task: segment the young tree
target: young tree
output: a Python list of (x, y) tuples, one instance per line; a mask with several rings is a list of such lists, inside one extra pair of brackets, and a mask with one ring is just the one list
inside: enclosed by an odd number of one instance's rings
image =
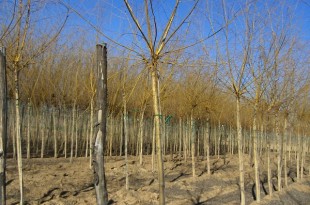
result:
[[(157, 27), (157, 24), (153, 8), (153, 1), (144, 0), (144, 9), (146, 20), (146, 31), (144, 31), (140, 21), (136, 16), (133, 10), (131, 5), (128, 0), (124, 0), (126, 6), (131, 18), (139, 32), (148, 50), (148, 52), (144, 54), (139, 54), (149, 70), (151, 75), (151, 79), (153, 103), (154, 121), (157, 151), (158, 167), (159, 191), (159, 204), (165, 204), (165, 192), (164, 169), (162, 151), (161, 126), (161, 122), (160, 118), (162, 115), (160, 105), (160, 94), (159, 75), (159, 71), (160, 61), (163, 57), (163, 52), (167, 45), (175, 35), (175, 34), (189, 17), (197, 5), (198, 1), (196, 1), (193, 7), (181, 22), (180, 24), (176, 26), (176, 29), (172, 29), (172, 23), (174, 23), (175, 18), (180, 2), (179, 0), (176, 0), (174, 7), (166, 24), (163, 30), (161, 35), (159, 35), (159, 31)], [(160, 36), (159, 40), (157, 39), (157, 35)]]
[(14, 14), (16, 9), (17, 15), (13, 14), (14, 18), (15, 26), (11, 27), (1, 38), (1, 41), (7, 44), (8, 52), (8, 59), (7, 63), (8, 67), (13, 74), (14, 84), (15, 117), (15, 121), (17, 153), (17, 158), (19, 178), (20, 198), (20, 204), (24, 204), (23, 191), (22, 159), (22, 147), (21, 126), (20, 103), (20, 73), (22, 69), (28, 68), (30, 64), (33, 64), (38, 56), (42, 55), (57, 38), (62, 30), (65, 24), (68, 17), (66, 17), (64, 21), (56, 32), (52, 32), (48, 37), (44, 36), (40, 40), (36, 39), (37, 42), (42, 41), (39, 43), (34, 43), (34, 40), (32, 38), (32, 29), (36, 28), (35, 22), (32, 22), (30, 17), (32, 16), (36, 7), (41, 2), (33, 2), (29, 0), (25, 2), (22, 0), (18, 0), (18, 5), (14, 3)]
[[(249, 71), (248, 66), (249, 56), (251, 51), (251, 47), (252, 39), (254, 31), (251, 27), (251, 23), (249, 5), (250, 4), (246, 3), (245, 8), (243, 12), (245, 19), (245, 28), (242, 30), (240, 38), (242, 43), (241, 45), (231, 44), (229, 36), (230, 28), (227, 26), (225, 30), (225, 52), (227, 58), (226, 61), (226, 76), (228, 76), (228, 79), (222, 79), (226, 86), (233, 94), (235, 98), (236, 108), (236, 123), (237, 133), (238, 149), (239, 169), (239, 173), (240, 203), (241, 205), (245, 205), (245, 187), (244, 176), (245, 172), (244, 167), (244, 146), (242, 130), (241, 119), (241, 99), (246, 92), (251, 82), (249, 78)], [(228, 24), (228, 17), (227, 8), (224, 0), (222, 1), (224, 21)], [(235, 53), (231, 52), (230, 46), (233, 46)], [(240, 59), (236, 58), (237, 55), (242, 57)], [(239, 54), (237, 51), (240, 49)], [(228, 83), (224, 82), (227, 81)]]

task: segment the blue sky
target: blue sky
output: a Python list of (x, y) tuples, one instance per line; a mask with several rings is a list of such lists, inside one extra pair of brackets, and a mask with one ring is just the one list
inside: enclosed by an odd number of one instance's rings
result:
[[(122, 0), (76, 0), (62, 0), (75, 9), (86, 19), (98, 28), (101, 32), (119, 42), (136, 48), (143, 47), (143, 43), (141, 37), (133, 35), (136, 30), (135, 26), (131, 20), (124, 3)], [(289, 0), (287, 1), (280, 1), (284, 6), (277, 5), (277, 9), (273, 15), (275, 16), (279, 15), (279, 19), (286, 20), (289, 16), (281, 15), (289, 10), (292, 14), (292, 30), (300, 39), (306, 43), (310, 41), (310, 0)], [(203, 13), (206, 8), (205, 1), (201, 1), (194, 15), (195, 20), (190, 27), (191, 28), (190, 37), (185, 40), (188, 42), (181, 42), (179, 43), (189, 44), (200, 38), (209, 34), (212, 33), (206, 18)], [(71, 11), (67, 28), (67, 32), (74, 30), (77, 32), (81, 32), (89, 40), (99, 39), (99, 41), (109, 41), (101, 35), (96, 35), (96, 31), (75, 13)], [(154, 3), (155, 14), (158, 28), (162, 28), (165, 24), (169, 16), (175, 1), (169, 0), (156, 0)], [(222, 15), (216, 12), (222, 12), (220, 1), (209, 1), (209, 4), (213, 4), (214, 10), (214, 27), (219, 28), (223, 23)], [(136, 1), (129, 1), (132, 5), (137, 16), (141, 22), (142, 26), (145, 26), (143, 4), (143, 0), (138, 0)], [(176, 23), (186, 15), (193, 4), (193, 0), (183, 0), (181, 3)], [(243, 5), (245, 1), (226, 1), (227, 5), (232, 6), (235, 11)], [(256, 1), (262, 5), (275, 3), (278, 3), (273, 1)], [(242, 22), (242, 18), (235, 22), (235, 24), (238, 28), (240, 22)], [(201, 19), (203, 19), (203, 26), (199, 21), (199, 15), (201, 15)], [(186, 23), (183, 27), (184, 31), (187, 27)], [(216, 19), (218, 15), (220, 19)]]
[[(69, 5), (107, 36), (127, 46), (133, 47), (139, 50), (139, 47), (143, 49), (146, 48), (140, 36), (133, 35), (136, 29), (128, 13), (123, 0), (59, 0)], [(198, 7), (193, 15), (193, 20), (185, 23), (180, 33), (178, 43), (181, 45), (187, 45), (205, 37), (212, 32), (207, 17), (208, 13), (204, 11), (207, 9), (206, 2), (212, 6), (212, 13), (215, 30), (221, 27), (223, 24), (221, 1), (203, 1), (201, 0)], [(306, 44), (309, 44), (310, 38), (310, 0), (288, 0), (284, 1), (266, 0), (258, 0), (257, 3), (263, 9), (266, 4), (270, 5), (275, 4), (277, 8), (274, 12), (273, 16), (281, 20), (281, 15), (289, 9), (292, 14), (292, 24), (291, 31), (302, 41)], [(89, 24), (73, 11), (70, 11), (67, 25), (63, 33), (64, 41), (68, 41), (74, 43), (81, 40), (81, 35), (86, 45), (91, 45), (95, 42), (100, 42), (104, 41), (112, 45), (105, 37), (97, 33)], [(36, 18), (32, 18), (32, 22), (37, 20), (40, 22), (37, 26), (38, 31), (53, 31), (60, 25), (66, 15), (66, 9), (55, 1), (46, 1), (45, 9)], [(157, 24), (158, 29), (162, 29), (166, 23), (175, 2), (174, 0), (154, 0), (154, 7)], [(172, 26), (175, 27), (188, 12), (194, 2), (193, 0), (182, 0), (176, 18), (176, 23)], [(129, 0), (141, 24), (145, 28), (143, 0)], [(9, 19), (7, 17), (10, 11), (8, 8), (12, 6), (14, 0), (3, 0), (0, 4), (0, 13), (3, 14), (0, 18), (1, 23), (8, 23)], [(246, 1), (242, 0), (233, 1), (227, 0), (226, 3), (228, 8), (232, 8), (230, 13), (232, 14), (244, 5)], [(242, 16), (232, 23), (235, 26), (242, 29)], [(215, 44), (215, 37), (205, 42), (205, 45)], [(182, 42), (182, 38), (186, 34), (187, 38)], [(219, 34), (217, 38), (223, 38), (222, 34)], [(282, 15), (284, 21), (288, 16)], [(280, 1), (283, 6), (278, 5)]]

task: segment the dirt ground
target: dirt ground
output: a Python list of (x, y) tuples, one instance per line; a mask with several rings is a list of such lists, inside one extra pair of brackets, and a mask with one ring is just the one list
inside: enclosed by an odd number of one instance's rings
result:
[[(194, 179), (191, 173), (191, 165), (190, 160), (185, 162), (177, 157), (166, 156), (165, 162), (166, 200), (167, 204), (175, 205), (192, 204), (227, 204), (231, 205), (240, 203), (238, 182), (239, 178), (237, 154), (236, 156), (228, 156), (226, 159), (214, 157), (211, 158), (211, 170), (212, 174), (208, 175), (205, 167), (206, 161), (199, 159), (196, 165), (196, 172), (198, 176)], [(63, 205), (86, 204), (92, 205), (96, 204), (96, 200), (94, 187), (92, 183), (93, 179), (93, 173), (89, 166), (89, 158), (75, 158), (71, 164), (68, 159), (62, 158), (55, 159), (51, 158), (44, 159), (32, 159), (23, 161), (24, 185), (25, 200), (27, 204)], [(151, 156), (144, 156), (144, 164), (140, 165), (137, 157), (129, 157), (129, 191), (125, 190), (125, 165), (123, 157), (106, 157), (106, 174), (108, 182), (108, 191), (111, 204), (157, 204), (158, 198), (158, 187), (157, 172), (152, 173), (151, 162)], [(267, 196), (268, 191), (267, 178), (264, 161), (261, 161), (262, 199), (262, 204), (310, 204), (310, 179), (307, 175), (302, 182), (296, 182), (296, 174), (294, 171), (295, 165), (292, 164), (289, 170), (289, 186), (280, 193), (275, 191), (272, 197)], [(16, 161), (9, 159), (7, 170), (7, 194), (8, 204), (18, 204), (19, 196), (17, 168)], [(254, 169), (249, 163), (249, 159), (245, 159), (245, 168), (246, 204), (255, 204)], [(276, 189), (276, 174), (274, 171), (274, 189)], [(273, 170), (276, 170), (276, 164), (273, 164)], [(309, 174), (307, 169), (304, 174)]]

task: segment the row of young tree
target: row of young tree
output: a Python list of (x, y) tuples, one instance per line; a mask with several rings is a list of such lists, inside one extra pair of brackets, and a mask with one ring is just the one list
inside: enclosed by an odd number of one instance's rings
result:
[[(287, 155), (291, 160), (291, 152), (296, 152), (298, 178), (303, 172), (305, 154), (308, 149), (308, 141), (310, 117), (309, 102), (309, 54), (292, 27), (293, 21), (278, 18), (278, 9), (285, 15), (291, 16), (285, 4), (262, 5), (256, 2), (240, 3), (241, 10), (224, 1), (219, 5), (194, 1), (187, 11), (180, 12), (181, 2), (177, 0), (165, 24), (155, 18), (158, 14), (156, 2), (144, 0), (142, 12), (137, 14), (130, 2), (124, 0), (124, 5), (133, 24), (131, 28), (135, 43), (132, 47), (115, 41), (88, 20), (89, 25), (113, 44), (124, 49), (120, 52), (115, 51), (108, 58), (108, 132), (106, 138), (106, 155), (138, 155), (142, 164), (144, 154), (152, 154), (154, 163), (156, 151), (159, 178), (160, 204), (165, 204), (164, 185), (163, 154), (177, 154), (186, 160), (191, 157), (193, 177), (196, 177), (195, 164), (198, 156), (205, 156), (209, 163), (209, 155), (232, 154), (238, 153), (239, 157), (241, 204), (245, 204), (243, 154), (250, 154), (254, 164), (256, 184), (259, 184), (259, 158), (267, 154), (267, 160), (270, 165), (270, 152), (277, 152), (278, 179), (286, 172)], [(74, 12), (85, 20), (82, 14), (63, 1), (60, 5), (51, 4), (64, 14), (63, 21), (59, 23), (49, 19), (46, 23), (46, 30), (39, 29), (46, 3), (19, 0), (10, 5), (15, 10), (5, 12), (10, 18), (5, 22), (0, 34), (0, 43), (6, 47), (8, 96), (12, 101), (9, 105), (9, 126), (8, 152), (18, 159), (18, 167), (20, 175), (21, 205), (23, 203), (22, 156), (29, 157), (61, 156), (68, 157), (91, 156), (97, 121), (95, 115), (98, 105), (97, 71), (98, 61), (92, 48), (85, 48), (85, 40), (81, 37), (74, 42), (64, 39), (60, 32), (65, 31), (69, 13)], [(203, 28), (207, 23), (212, 34), (194, 36), (191, 29)], [(271, 195), (271, 167), (268, 171), (269, 191)], [(260, 186), (256, 186), (257, 200), (260, 201)], [(278, 180), (278, 191), (282, 186), (282, 181)], [(211, 165), (207, 164), (209, 174)], [(212, 37), (213, 42), (206, 41)], [(201, 16), (205, 17), (203, 23)]]

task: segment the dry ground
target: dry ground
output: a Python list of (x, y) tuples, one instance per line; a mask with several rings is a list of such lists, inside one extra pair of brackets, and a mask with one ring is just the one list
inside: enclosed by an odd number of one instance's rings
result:
[[(188, 204), (239, 204), (238, 171), (238, 163), (237, 156), (231, 156), (227, 157), (224, 164), (224, 159), (211, 158), (211, 170), (212, 174), (208, 175), (205, 168), (205, 162), (201, 158), (196, 166), (198, 177), (193, 179), (191, 173), (191, 167), (190, 160), (186, 163), (176, 157), (166, 156), (165, 164), (166, 196), (167, 204), (175, 205)], [(89, 159), (85, 158), (77, 158), (70, 164), (69, 159), (60, 158), (56, 159), (52, 158), (36, 159), (24, 160), (24, 171), (25, 199), (28, 204), (63, 205), (84, 204), (95, 205), (95, 192), (92, 182), (93, 178), (92, 171), (89, 167)], [(129, 178), (130, 188), (127, 192), (125, 189), (125, 165), (123, 157), (107, 157), (106, 172), (108, 183), (109, 198), (111, 199), (111, 204), (157, 204), (158, 196), (157, 192), (158, 188), (156, 173), (151, 173), (151, 156), (144, 156), (144, 164), (140, 166), (137, 157), (129, 157)], [(310, 204), (310, 178), (306, 177), (301, 183), (294, 182), (296, 176), (293, 163), (289, 172), (289, 187), (280, 193), (275, 192), (273, 197), (266, 196), (268, 189), (266, 179), (265, 163), (262, 160), (262, 194), (263, 200), (261, 204)], [(16, 162), (9, 158), (8, 162), (7, 181), (7, 194), (8, 204), (18, 204), (19, 195), (18, 186), (18, 179)], [(247, 158), (245, 161), (246, 201), (246, 205), (254, 202), (255, 195), (254, 190), (254, 171)], [(276, 188), (276, 177), (274, 177), (275, 190)], [(273, 164), (273, 169), (276, 170), (276, 164)]]

